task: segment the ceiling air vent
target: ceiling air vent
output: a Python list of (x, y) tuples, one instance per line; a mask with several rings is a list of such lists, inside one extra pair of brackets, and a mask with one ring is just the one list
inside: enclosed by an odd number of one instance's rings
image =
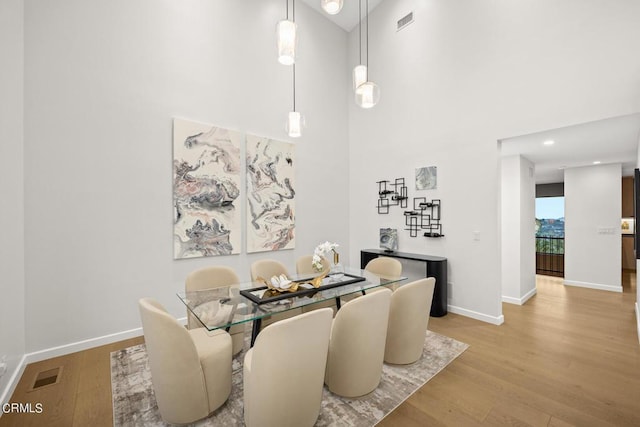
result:
[(397, 31), (401, 30), (413, 22), (414, 22), (413, 17), (413, 12), (411, 12), (406, 15), (397, 21)]

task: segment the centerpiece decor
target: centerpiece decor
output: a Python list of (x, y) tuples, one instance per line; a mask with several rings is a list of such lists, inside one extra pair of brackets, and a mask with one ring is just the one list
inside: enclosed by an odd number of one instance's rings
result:
[(333, 264), (331, 265), (329, 275), (335, 278), (340, 278), (344, 276), (344, 267), (340, 263), (339, 254), (336, 250), (340, 245), (326, 241), (315, 248), (314, 253), (312, 260), (312, 265), (315, 270), (319, 272), (323, 269), (322, 259), (323, 255), (326, 255), (332, 252), (333, 254)]
[(298, 283), (288, 279), (283, 273), (282, 275), (278, 276), (274, 276), (268, 281), (264, 280), (267, 286), (271, 290), (275, 290), (281, 292), (287, 291), (290, 292), (295, 292), (298, 287)]

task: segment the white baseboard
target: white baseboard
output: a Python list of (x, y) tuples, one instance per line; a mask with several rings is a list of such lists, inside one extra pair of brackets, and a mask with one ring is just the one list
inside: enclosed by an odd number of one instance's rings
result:
[(640, 344), (640, 308), (638, 304), (638, 302), (636, 302), (635, 305), (635, 311), (637, 322), (637, 326), (638, 338)]
[(500, 325), (504, 323), (504, 315), (496, 316), (491, 316), (481, 313), (459, 307), (450, 305), (448, 305), (448, 311), (457, 314), (472, 318), (489, 323), (496, 325)]
[(612, 285), (608, 285), (595, 283), (585, 282), (570, 280), (564, 280), (564, 285), (579, 287), (608, 291), (613, 292), (617, 292), (622, 293), (623, 289), (621, 285), (616, 286)]
[[(143, 335), (142, 327), (94, 338), (77, 342), (29, 353), (25, 355), (27, 364), (80, 351), (136, 337)], [(186, 325), (187, 317), (177, 319), (181, 324)]]
[[(0, 395), (0, 405), (5, 405), (3, 404), (8, 403), (22, 375), (27, 364), (26, 361), (26, 355), (23, 356), (12, 374), (5, 388)], [(4, 411), (0, 411), (0, 418), (2, 415)]]
[(530, 291), (520, 298), (509, 297), (507, 296), (502, 296), (502, 302), (519, 305), (523, 305), (525, 303), (531, 298), (537, 294), (537, 289), (535, 288)]
[(126, 331), (119, 332), (99, 337), (93, 338), (33, 352), (29, 353), (25, 355), (27, 364), (36, 362), (81, 351), (100, 346), (136, 337), (143, 335), (142, 328), (137, 328)]

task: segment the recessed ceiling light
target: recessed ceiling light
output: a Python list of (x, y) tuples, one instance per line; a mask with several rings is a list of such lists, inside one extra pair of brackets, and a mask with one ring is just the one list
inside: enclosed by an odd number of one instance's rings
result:
[(547, 140), (543, 142), (543, 145), (548, 146), (550, 146), (554, 144), (556, 142), (553, 140)]
[(596, 165), (601, 164), (601, 161), (593, 161), (593, 164)]

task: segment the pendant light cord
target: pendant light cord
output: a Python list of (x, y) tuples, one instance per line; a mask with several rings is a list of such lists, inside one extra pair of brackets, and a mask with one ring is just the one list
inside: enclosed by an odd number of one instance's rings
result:
[(366, 18), (366, 56), (367, 76), (367, 82), (368, 80), (369, 59), (369, 0), (366, 0), (366, 9), (367, 13)]
[(362, 37), (361, 18), (362, 0), (359, 0), (359, 24), (358, 22), (359, 30), (359, 64), (362, 64)]
[[(296, 70), (295, 65), (296, 67), (295, 61), (292, 67), (293, 79), (293, 110), (295, 113), (296, 109)], [(295, 0), (292, 0), (292, 18), (295, 25)], [(287, 1), (287, 6), (288, 4), (288, 0)]]

